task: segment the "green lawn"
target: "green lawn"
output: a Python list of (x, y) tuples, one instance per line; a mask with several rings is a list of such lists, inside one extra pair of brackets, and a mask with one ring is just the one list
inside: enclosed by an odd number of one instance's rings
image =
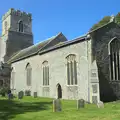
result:
[(113, 103), (107, 103), (105, 104), (105, 108), (98, 109), (96, 106), (97, 105), (90, 104), (86, 104), (85, 108), (83, 109), (77, 110), (76, 107), (76, 101), (74, 101), (62, 100), (62, 108), (63, 108), (62, 112), (53, 113), (52, 110), (52, 99), (42, 98), (36, 98), (28, 97), (24, 97), (24, 99), (20, 100), (17, 99), (10, 101), (4, 98), (0, 98), (0, 120), (120, 120), (120, 104), (119, 102)]

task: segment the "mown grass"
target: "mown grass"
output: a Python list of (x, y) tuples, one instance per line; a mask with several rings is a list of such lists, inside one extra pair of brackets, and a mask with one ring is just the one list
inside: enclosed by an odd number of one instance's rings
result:
[(68, 100), (62, 100), (62, 112), (59, 112), (53, 113), (52, 104), (52, 99), (45, 98), (41, 98), (23, 97), (25, 98), (21, 100), (15, 99), (11, 101), (10, 101), (5, 98), (0, 98), (0, 120), (120, 120), (120, 104), (119, 102), (107, 103), (105, 104), (105, 108), (98, 109), (96, 105), (92, 104), (86, 104), (84, 109), (77, 110), (76, 101)]

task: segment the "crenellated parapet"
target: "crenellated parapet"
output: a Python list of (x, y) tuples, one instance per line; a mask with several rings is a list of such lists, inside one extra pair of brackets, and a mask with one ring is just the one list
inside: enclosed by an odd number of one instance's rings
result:
[(3, 14), (2, 21), (8, 17), (10, 15), (14, 15), (22, 17), (29, 17), (27, 18), (32, 19), (32, 14), (31, 13), (27, 13), (23, 11), (23, 12), (19, 10), (14, 10), (16, 9), (13, 8), (9, 9), (9, 10), (4, 16)]

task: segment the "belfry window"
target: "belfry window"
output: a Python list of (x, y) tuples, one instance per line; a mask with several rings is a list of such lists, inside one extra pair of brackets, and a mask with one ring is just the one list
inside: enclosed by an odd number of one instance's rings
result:
[(19, 24), (19, 32), (23, 32), (23, 21), (20, 21)]
[(120, 50), (120, 41), (116, 38), (115, 38), (111, 40), (108, 47), (109, 51), (110, 65), (109, 63), (110, 71), (110, 80), (114, 81), (119, 80), (120, 80), (120, 61), (119, 63), (120, 57), (119, 58)]
[(43, 86), (48, 86), (49, 84), (49, 70), (48, 61), (45, 61), (42, 63), (43, 67)]
[(70, 55), (66, 57), (67, 61), (67, 85), (77, 85), (77, 69), (76, 60), (76, 56), (74, 54), (70, 54)]
[(26, 80), (27, 86), (31, 86), (32, 76), (32, 68), (30, 64), (28, 63), (26, 67)]

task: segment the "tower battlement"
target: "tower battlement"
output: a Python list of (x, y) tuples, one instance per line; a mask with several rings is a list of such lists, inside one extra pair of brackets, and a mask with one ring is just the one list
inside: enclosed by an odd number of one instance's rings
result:
[(27, 13), (23, 11), (17, 10), (13, 9), (15, 8), (10, 8), (12, 9), (8, 9), (10, 10), (2, 16), (2, 21), (8, 17), (10, 15), (14, 15), (24, 17), (29, 17), (27, 18), (32, 19), (32, 14), (31, 13)]

